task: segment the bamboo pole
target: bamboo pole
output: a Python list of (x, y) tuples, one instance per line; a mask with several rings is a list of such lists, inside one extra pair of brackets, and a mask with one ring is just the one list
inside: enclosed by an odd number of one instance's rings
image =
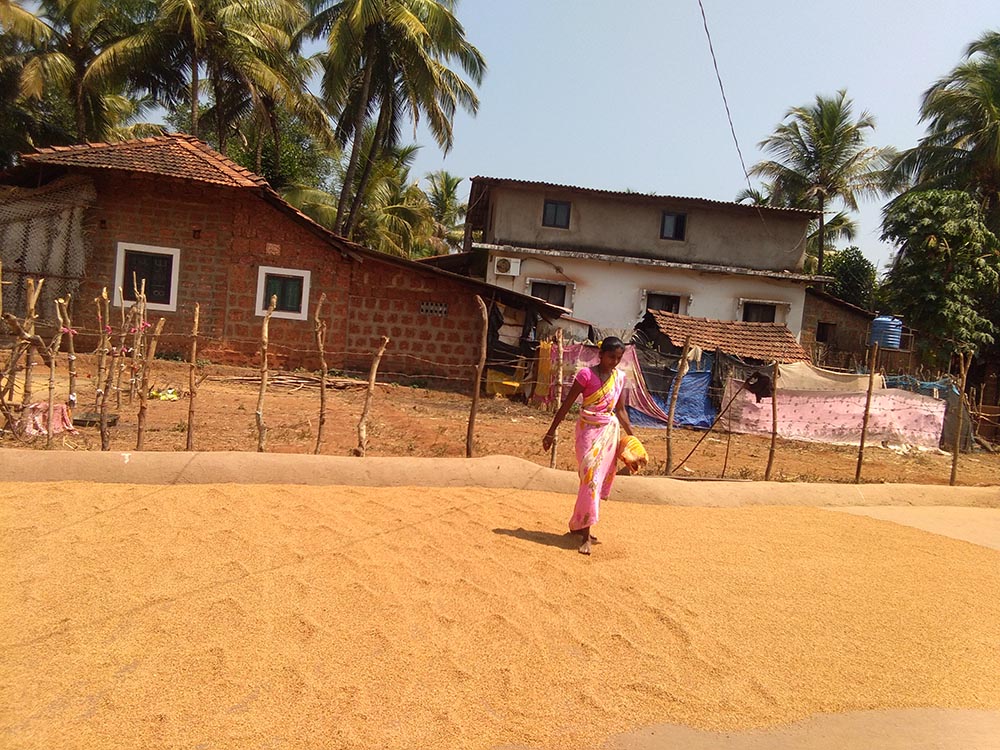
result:
[(870, 410), (878, 358), (879, 345), (877, 341), (873, 343), (870, 357), (869, 368), (869, 381), (858, 454), (858, 458), (856, 467), (855, 482), (860, 484), (861, 480), (864, 452), (870, 416)]
[[(564, 353), (563, 332), (561, 328), (556, 330), (557, 368), (557, 376), (556, 397), (554, 401), (556, 405), (560, 404), (562, 400), (562, 383), (564, 375), (564, 365), (563, 361)], [(550, 468), (555, 468), (557, 461), (557, 453), (559, 438), (557, 430), (553, 437), (550, 458)]]
[(476, 294), (476, 300), (480, 310), (482, 321), (482, 329), (479, 360), (476, 366), (476, 373), (466, 439), (466, 457), (471, 458), (473, 454), (473, 448), (476, 416), (478, 408), (482, 377), (487, 353), (488, 327), (489, 323), (487, 307), (480, 296)]
[(664, 474), (668, 476), (672, 473), (672, 436), (674, 417), (681, 381), (688, 369), (688, 364), (687, 360), (690, 348), (690, 334), (685, 339), (682, 349), (677, 372), (672, 385), (668, 411), (668, 418), (666, 440), (666, 457)]
[(772, 404), (772, 431), (768, 457), (764, 478), (765, 481), (770, 481), (776, 450), (777, 430), (778, 422), (777, 399), (776, 395), (778, 387), (779, 369), (779, 364), (777, 360), (773, 363), (772, 378), (771, 400)]
[(137, 422), (137, 432), (136, 451), (143, 450), (144, 435), (149, 388), (149, 375), (156, 351), (158, 339), (165, 324), (165, 319), (161, 317), (157, 323), (141, 363), (141, 386), (138, 393), (140, 400)]
[(370, 369), (368, 383), (364, 405), (358, 426), (358, 446), (353, 452), (355, 456), (365, 457), (367, 448), (367, 421), (373, 396), (379, 364), (390, 340), (387, 336), (382, 336), (380, 347), (373, 359)]
[(200, 303), (195, 303), (192, 331), (192, 341), (189, 368), (189, 403), (185, 451), (194, 451), (194, 427), (195, 407), (198, 385), (196, 377), (197, 359), (197, 348), (199, 327)]
[(325, 356), (325, 345), (327, 329), (327, 323), (321, 320), (321, 311), (326, 299), (325, 292), (320, 295), (316, 308), (314, 318), (315, 338), (321, 367), (320, 380), (320, 406), (316, 442), (313, 453), (318, 455), (321, 451), (324, 428), (326, 419), (326, 384), (328, 368)]
[(276, 295), (272, 295), (262, 323), (261, 334), (261, 344), (260, 387), (255, 417), (258, 433), (258, 439), (257, 452), (265, 452), (267, 427), (263, 417), (263, 408), (268, 379), (268, 361), (267, 357), (270, 320), (276, 306)]
[(961, 444), (965, 398), (965, 390), (968, 371), (972, 358), (972, 352), (959, 352), (960, 382), (957, 417), (956, 422), (956, 432), (954, 441), (951, 471), (949, 484), (954, 487), (957, 482), (957, 472), (959, 455), (961, 448)]

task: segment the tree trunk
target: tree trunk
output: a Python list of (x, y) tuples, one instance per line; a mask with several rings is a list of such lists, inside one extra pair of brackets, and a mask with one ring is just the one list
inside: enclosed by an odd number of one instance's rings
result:
[(347, 206), (361, 149), (361, 144), (373, 69), (373, 65), (369, 56), (366, 60), (363, 76), (362, 89), (359, 99), (358, 108), (354, 116), (354, 127), (352, 145), (350, 157), (338, 203), (337, 214), (333, 231), (337, 234), (341, 234), (347, 217)]
[(379, 157), (388, 127), (391, 113), (391, 105), (388, 99), (384, 99), (369, 153), (359, 181), (357, 190), (354, 196), (344, 231), (346, 238), (351, 239), (359, 217), (361, 207), (374, 164)]
[(192, 54), (191, 69), (191, 82), (190, 86), (191, 126), (192, 133), (195, 137), (199, 137), (199, 113), (198, 109), (199, 85), (199, 61), (197, 51)]

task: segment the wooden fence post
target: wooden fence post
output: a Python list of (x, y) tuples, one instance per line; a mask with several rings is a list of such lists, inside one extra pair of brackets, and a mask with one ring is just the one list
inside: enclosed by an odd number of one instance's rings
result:
[(194, 435), (195, 403), (198, 385), (196, 377), (198, 332), (199, 332), (200, 304), (196, 302), (194, 308), (191, 352), (189, 366), (189, 404), (187, 426), (186, 445), (185, 450), (194, 451)]
[[(556, 397), (554, 401), (556, 408), (561, 404), (562, 396), (562, 384), (564, 373), (563, 357), (564, 355), (563, 332), (560, 327), (556, 332), (557, 374)], [(555, 468), (557, 463), (557, 451), (559, 439), (557, 430), (553, 437), (550, 458), (550, 468)]]
[(379, 364), (390, 340), (387, 336), (382, 336), (380, 348), (375, 355), (371, 364), (365, 402), (358, 426), (358, 446), (353, 452), (355, 456), (365, 457), (367, 448), (367, 421), (373, 396)]
[(677, 373), (671, 388), (671, 392), (668, 410), (668, 418), (666, 440), (666, 457), (664, 474), (668, 476), (672, 473), (672, 436), (674, 417), (681, 381), (688, 369), (687, 360), (690, 348), (690, 334), (685, 339), (678, 365)]
[[(39, 279), (36, 287), (34, 278), (28, 278), (26, 282), (27, 288), (27, 308), (23, 326), (25, 335), (30, 338), (35, 335), (35, 320), (37, 316), (36, 308), (45, 279)], [(22, 407), (30, 403), (32, 394), (32, 369), (34, 364), (33, 355), (33, 344), (27, 342), (25, 368), (23, 382), (23, 390)]]
[(110, 306), (106, 287), (103, 287), (101, 296), (93, 299), (97, 308), (98, 324), (100, 337), (97, 352), (97, 365), (95, 397), (94, 407), (95, 411), (99, 410), (103, 390), (104, 372), (110, 347), (110, 337), (111, 331), (109, 318), (110, 314)]
[[(100, 410), (100, 428), (102, 451), (110, 450), (110, 436), (108, 431), (107, 416), (108, 397), (115, 381), (116, 373), (120, 376), (121, 369), (120, 364), (124, 359), (124, 351), (130, 322), (134, 321), (135, 315), (135, 310), (134, 306), (126, 313), (123, 306), (121, 329), (119, 333), (119, 345), (113, 352), (112, 360), (107, 370), (107, 374), (101, 397)], [(120, 389), (117, 401), (120, 405)], [(120, 387), (120, 377), (118, 381)]]
[(968, 369), (972, 360), (972, 352), (958, 352), (959, 358), (961, 385), (959, 389), (958, 410), (956, 422), (956, 433), (953, 448), (952, 464), (949, 485), (955, 487), (957, 480), (958, 457), (961, 449), (961, 444), (965, 398), (965, 391)]
[(468, 425), (466, 443), (466, 457), (471, 458), (473, 454), (475, 423), (477, 413), (483, 372), (485, 365), (487, 350), (489, 319), (487, 307), (480, 296), (476, 294), (476, 300), (479, 307), (482, 319), (482, 332), (480, 346), (480, 355), (476, 370), (470, 415)]
[(165, 319), (161, 317), (157, 323), (152, 337), (146, 349), (142, 360), (141, 371), (141, 383), (138, 393), (140, 401), (137, 423), (137, 434), (136, 451), (143, 450), (143, 445), (149, 389), (149, 374), (156, 351), (158, 339), (165, 324)]
[(873, 343), (870, 359), (869, 366), (870, 371), (868, 388), (858, 455), (855, 478), (855, 483), (860, 483), (862, 471), (864, 453), (868, 427), (870, 416), (870, 410), (876, 371), (879, 346), (877, 341)]
[(77, 379), (76, 367), (75, 336), (78, 332), (73, 329), (69, 308), (71, 296), (67, 295), (65, 299), (60, 298), (56, 302), (59, 323), (63, 333), (67, 334), (67, 356), (69, 383), (68, 403), (71, 410), (76, 407), (77, 401), (76, 383)]
[(272, 295), (262, 323), (261, 334), (261, 355), (259, 396), (255, 413), (255, 419), (258, 431), (258, 439), (257, 452), (265, 452), (267, 428), (263, 418), (263, 407), (268, 381), (268, 361), (267, 357), (269, 333), (269, 322), (277, 303), (276, 295)]
[(321, 450), (324, 427), (326, 419), (326, 384), (328, 367), (325, 356), (325, 343), (327, 328), (327, 324), (321, 320), (321, 312), (327, 296), (324, 291), (320, 296), (316, 306), (314, 321), (315, 339), (321, 366), (320, 379), (320, 405), (317, 434), (313, 454), (319, 454)]
[(772, 407), (772, 432), (767, 465), (766, 466), (764, 479), (769, 482), (773, 466), (776, 449), (777, 431), (778, 419), (776, 394), (778, 386), (779, 370), (779, 364), (777, 360), (773, 364), (772, 379), (772, 391), (771, 395)]

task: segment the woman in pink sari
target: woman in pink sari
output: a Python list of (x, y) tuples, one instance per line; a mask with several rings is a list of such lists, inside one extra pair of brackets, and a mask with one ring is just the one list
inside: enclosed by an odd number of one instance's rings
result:
[(577, 374), (569, 393), (557, 412), (549, 429), (543, 440), (543, 449), (550, 450), (556, 430), (577, 398), (582, 395), (583, 400), (575, 431), (575, 442), (580, 484), (574, 511), (569, 524), (571, 532), (581, 536), (580, 553), (589, 555), (596, 538), (591, 536), (589, 529), (599, 521), (599, 502), (609, 496), (615, 474), (620, 432), (623, 427), (628, 435), (634, 434), (621, 398), (626, 376), (617, 369), (625, 350), (624, 342), (615, 337), (610, 337), (601, 342), (600, 359), (597, 365), (581, 369)]

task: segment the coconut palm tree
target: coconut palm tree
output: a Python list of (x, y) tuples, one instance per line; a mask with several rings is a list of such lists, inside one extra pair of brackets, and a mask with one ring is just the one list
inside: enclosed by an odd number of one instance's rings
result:
[(308, 19), (300, 0), (159, 0), (155, 18), (136, 33), (106, 49), (98, 62), (98, 70), (128, 71), (160, 103), (172, 108), (180, 105), (190, 107), (190, 131), (201, 138), (202, 83), (207, 81), (211, 102), (211, 121), (220, 151), (225, 152), (227, 140), (237, 129), (239, 121), (253, 117), (276, 128), (275, 108), (280, 104), (332, 141), (326, 116), (318, 102), (309, 94), (305, 82), (311, 68), (292, 52), (293, 31)]
[(464, 218), (467, 210), (467, 204), (460, 201), (457, 191), (463, 179), (444, 170), (439, 170), (426, 175), (428, 186), (425, 192), (432, 208), (435, 227), (434, 231), (435, 247), (440, 252), (445, 252), (449, 249), (458, 246), (462, 240)]
[(104, 48), (134, 31), (142, 19), (144, 6), (141, 0), (119, 0), (113, 4), (94, 0), (40, 0), (38, 14), (29, 20), (24, 12), (15, 15), (16, 6), (8, 2), (0, 14), (9, 33), (23, 43), (18, 89), (21, 97), (38, 102), (47, 97), (64, 96), (72, 107), (75, 141), (111, 139), (119, 127), (138, 116), (145, 107), (141, 97), (129, 96), (136, 93), (126, 87), (124, 78), (110, 71), (95, 72), (94, 64)]
[[(806, 241), (806, 249), (805, 270), (810, 273), (820, 273), (818, 269), (818, 258), (820, 251), (820, 230), (822, 226), (824, 253), (837, 242), (842, 240), (849, 242), (855, 239), (857, 231), (857, 224), (846, 211), (840, 211), (822, 222), (811, 222)], [(738, 193), (736, 202), (760, 207), (813, 208), (803, 199), (789, 202), (789, 196), (785, 195), (780, 198), (775, 193), (772, 185), (766, 183), (759, 188), (745, 188)]]
[[(419, 146), (412, 145), (383, 151), (372, 168), (365, 195), (362, 198), (355, 235), (356, 241), (381, 252), (402, 257), (411, 257), (432, 252), (434, 220), (431, 204), (415, 180), (410, 179), (410, 170)], [(336, 223), (340, 186), (336, 183), (330, 192), (301, 185), (290, 186), (280, 191), (286, 200), (318, 223), (332, 230)], [(342, 184), (347, 172), (347, 156), (340, 162), (337, 182)], [(367, 146), (374, 136), (374, 126), (369, 126), (361, 137)]]
[[(357, 196), (366, 194), (366, 183), (381, 150), (398, 146), (403, 117), (417, 124), (423, 116), (438, 145), (446, 152), (451, 148), (453, 116), (459, 106), (474, 114), (479, 106), (473, 87), (447, 66), (456, 60), (473, 84), (480, 84), (486, 68), (482, 54), (466, 40), (464, 30), (454, 14), (455, 0), (318, 0), (312, 20), (301, 33), (304, 38), (327, 37), (322, 88), (325, 102), (338, 119), (338, 137), (342, 143), (352, 142), (349, 161), (338, 205), (337, 231), (352, 233), (360, 206)], [(357, 137), (373, 119), (377, 128), (366, 156), (362, 157), (363, 138)]]
[(965, 60), (927, 90), (922, 99), (921, 120), (928, 122), (927, 133), (916, 147), (900, 154), (894, 165), (897, 174), (912, 181), (914, 190), (939, 189), (963, 190), (974, 195), (984, 211), (988, 226), (995, 232), (1000, 232), (1000, 31), (989, 31), (967, 47)]
[(825, 211), (838, 202), (851, 210), (857, 210), (859, 197), (880, 195), (886, 191), (886, 166), (892, 153), (889, 149), (865, 146), (866, 133), (875, 128), (874, 118), (865, 111), (854, 120), (852, 102), (848, 99), (845, 90), (841, 90), (832, 98), (817, 95), (814, 105), (791, 108), (772, 135), (760, 142), (759, 147), (776, 159), (757, 163), (750, 173), (770, 180), (773, 195), (785, 205), (801, 205), (816, 209), (819, 213), (817, 257), (817, 272), (822, 274), (826, 233), (825, 228)]

